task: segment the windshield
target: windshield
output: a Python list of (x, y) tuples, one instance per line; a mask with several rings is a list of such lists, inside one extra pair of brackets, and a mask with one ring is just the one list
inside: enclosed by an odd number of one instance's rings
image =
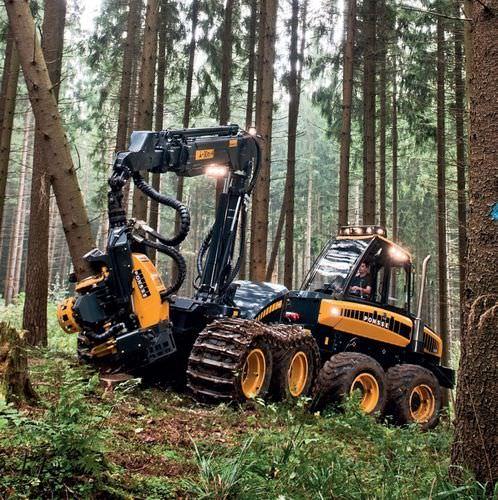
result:
[(336, 240), (330, 241), (315, 263), (310, 273), (302, 287), (303, 290), (320, 291), (327, 293), (342, 292), (345, 281), (358, 259), (363, 253), (368, 246), (371, 240)]

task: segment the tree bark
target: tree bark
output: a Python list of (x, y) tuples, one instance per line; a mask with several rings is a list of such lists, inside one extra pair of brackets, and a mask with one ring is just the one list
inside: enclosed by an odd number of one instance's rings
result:
[(272, 123), (274, 74), (276, 27), (278, 0), (261, 0), (261, 7), (260, 27), (262, 31), (263, 47), (259, 52), (262, 56), (259, 62), (258, 97), (260, 104), (256, 109), (256, 127), (262, 138), (261, 159), (261, 168), (254, 192), (252, 206), (252, 222), (253, 230), (251, 242), (251, 258), (250, 275), (252, 280), (261, 281), (265, 280), (268, 234), (269, 189), (270, 185)]
[(248, 40), (247, 44), (248, 56), (247, 85), (247, 95), (246, 112), (245, 125), (248, 130), (253, 124), (254, 91), (255, 63), (256, 56), (255, 52), (256, 40), (257, 18), (257, 12), (258, 0), (251, 0), (251, 8), (249, 32)]
[(137, 33), (139, 28), (141, 5), (141, 0), (130, 0), (127, 21), (126, 32), (127, 34), (124, 43), (122, 68), (119, 99), (119, 107), (118, 122), (115, 151), (125, 151), (127, 142), (128, 124), (133, 120), (133, 116), (129, 113), (130, 107), (132, 76), (132, 72), (136, 50)]
[[(167, 7), (165, 2), (162, 2), (160, 10), (160, 15), (161, 23), (159, 29), (158, 53), (157, 58), (158, 62), (157, 67), (156, 97), (155, 106), (155, 130), (159, 131), (163, 129), (164, 106), (165, 81), (166, 73), (166, 61), (167, 15)], [(159, 219), (159, 205), (157, 201), (151, 199), (150, 204), (150, 217), (149, 224), (154, 230), (158, 231)], [(160, 191), (161, 181), (161, 174), (152, 174), (152, 186), (156, 191)], [(151, 252), (154, 263), (156, 252)]]
[(342, 120), (341, 133), (340, 156), (339, 187), (339, 202), (338, 225), (347, 225), (348, 221), (349, 187), (349, 169), (350, 157), (351, 135), (352, 94), (353, 88), (354, 62), (353, 60), (356, 31), (356, 0), (348, 0), (347, 4), (348, 8), (346, 16), (346, 33), (343, 62), (343, 79)]
[(453, 477), (458, 479), (461, 466), (470, 469), (475, 475), (477, 481), (488, 484), (490, 495), (498, 481), (498, 407), (496, 396), (498, 392), (498, 335), (498, 281), (493, 278), (498, 272), (496, 253), (498, 246), (498, 234), (491, 209), (496, 208), (498, 186), (498, 150), (495, 145), (498, 134), (498, 99), (498, 43), (498, 0), (489, 0), (486, 9), (481, 2), (474, 1), (472, 7), (473, 33), (472, 46), (473, 56), (471, 78), (471, 102), (470, 127), (471, 149), (469, 173), (469, 195), (467, 267), (465, 289), (467, 320), (461, 341), (461, 354), (457, 388), (456, 407), (455, 435), (452, 451)]
[(1, 114), (0, 145), (0, 232), (2, 227), (8, 171), (13, 122), (15, 113), (16, 98), (19, 70), (19, 60), (17, 51), (15, 47), (15, 42), (10, 30), (7, 37), (0, 101)]
[(88, 263), (81, 257), (94, 247), (91, 230), (70, 152), (70, 148), (65, 135), (46, 64), (36, 32), (34, 22), (27, 2), (16, 0), (6, 0), (5, 4), (23, 71), (38, 129), (43, 136), (44, 144), (45, 160), (49, 166), (49, 172), (75, 271), (79, 278), (91, 273)]
[[(231, 111), (230, 106), (230, 89), (232, 74), (232, 48), (233, 42), (232, 23), (234, 4), (235, 0), (226, 0), (224, 12), (223, 35), (222, 41), (221, 87), (219, 107), (219, 119), (220, 125), (225, 125), (229, 123)], [(224, 185), (225, 178), (218, 178), (216, 181), (216, 190), (215, 199), (217, 204)]]
[(9, 248), (8, 263), (5, 283), (4, 300), (7, 305), (11, 303), (18, 293), (18, 282), (17, 278), (18, 270), (20, 276), (20, 264), (19, 260), (22, 259), (22, 251), (24, 235), (24, 228), (22, 222), (25, 208), (24, 203), (24, 196), (26, 185), (26, 174), (28, 167), (30, 144), (30, 139), (33, 132), (32, 127), (32, 118), (31, 109), (26, 109), (24, 116), (24, 124), (23, 141), (21, 159), (21, 164), (17, 194), (18, 201), (14, 211), (15, 213), (11, 229), (11, 235), (9, 243)]
[(443, 341), (443, 363), (447, 365), (449, 360), (450, 342), (448, 327), (448, 285), (447, 281), (446, 212), (446, 173), (445, 112), (445, 37), (442, 17), (438, 16), (437, 21), (437, 128), (436, 134), (437, 150), (437, 211), (438, 253), (438, 274), (439, 294), (438, 299), (440, 320), (439, 325), (440, 334)]
[[(464, 119), (464, 92), (463, 69), (463, 33), (461, 21), (454, 21), (454, 43), (455, 59), (454, 76), (455, 98), (455, 122), (456, 144), (457, 182), (458, 216), (458, 224), (459, 286), (460, 308), (462, 312), (460, 318), (460, 331), (463, 331), (464, 317), (463, 313), (464, 307), (464, 290), (465, 276), (466, 242), (467, 238), (466, 231), (466, 169), (465, 146)], [(460, 0), (455, 0), (455, 18), (460, 16), (459, 8), (460, 4)]]
[[(137, 115), (137, 130), (151, 130), (153, 122), (154, 89), (157, 49), (157, 40), (159, 13), (159, 5), (158, 0), (148, 0), (147, 4), (141, 61), (139, 81), (139, 87)], [(146, 195), (138, 189), (134, 189), (132, 214), (134, 218), (141, 220), (147, 220), (148, 199)], [(148, 179), (148, 173), (142, 175), (147, 182)]]
[(394, 242), (398, 242), (398, 137), (397, 114), (398, 110), (397, 87), (397, 67), (396, 54), (393, 54), (393, 79), (392, 86), (393, 84), (392, 103), (392, 153), (392, 238)]
[(376, 65), (376, 0), (366, 0), (365, 5), (364, 32), (364, 64), (363, 87), (363, 203), (363, 224), (375, 224), (376, 212), (376, 175), (375, 168), (376, 164), (375, 137), (375, 99), (376, 87), (375, 83)]
[(33, 404), (39, 399), (33, 388), (30, 381), (28, 369), (28, 362), (26, 352), (26, 345), (23, 334), (18, 332), (5, 323), (0, 322), (0, 399), (3, 399), (7, 404), (12, 403), (18, 406), (25, 402)]
[[(49, 209), (50, 191), (49, 173), (43, 154), (43, 137), (38, 130), (35, 134), (35, 140), (31, 192), (28, 249), (26, 265), (26, 294), (23, 313), (23, 329), (27, 331), (26, 339), (29, 345), (47, 345), (47, 312), (48, 276)], [(60, 85), (66, 9), (66, 0), (45, 0), (44, 9), (42, 49), (45, 58), (50, 79), (53, 85), (53, 95), (58, 100)]]
[(387, 24), (386, 13), (386, 5), (385, 0), (380, 0), (380, 9), (378, 21), (379, 23), (379, 43), (380, 47), (379, 60), (379, 87), (379, 129), (379, 199), (379, 205), (380, 225), (386, 228), (386, 124), (387, 120), (386, 77), (387, 44), (386, 35), (387, 35), (386, 28)]

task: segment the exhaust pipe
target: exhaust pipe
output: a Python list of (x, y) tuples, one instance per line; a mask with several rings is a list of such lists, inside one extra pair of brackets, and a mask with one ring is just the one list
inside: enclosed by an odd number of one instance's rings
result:
[(425, 288), (426, 277), (427, 273), (428, 263), (432, 256), (427, 255), (424, 260), (422, 266), (422, 270), (420, 287), (418, 300), (417, 313), (414, 323), (414, 332), (412, 341), (413, 345), (414, 352), (418, 353), (422, 353), (424, 349), (424, 337), (423, 335), (424, 323), (422, 320), (422, 309), (424, 300)]

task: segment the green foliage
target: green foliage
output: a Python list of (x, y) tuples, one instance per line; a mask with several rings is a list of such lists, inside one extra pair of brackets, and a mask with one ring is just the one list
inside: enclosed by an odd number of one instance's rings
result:
[[(89, 400), (98, 382), (96, 376), (87, 381), (76, 371), (67, 370), (61, 362), (53, 374), (52, 387), (55, 399), (44, 412), (42, 419), (15, 415), (9, 407), (0, 408), (0, 422), (8, 421), (14, 425), (3, 429), (0, 447), (8, 455), (0, 482), (0, 491), (14, 490), (19, 497), (72, 496), (85, 496), (100, 487), (107, 465), (103, 455), (104, 449), (105, 433), (100, 426), (103, 417), (92, 410)], [(84, 482), (80, 480), (81, 476), (88, 476)]]

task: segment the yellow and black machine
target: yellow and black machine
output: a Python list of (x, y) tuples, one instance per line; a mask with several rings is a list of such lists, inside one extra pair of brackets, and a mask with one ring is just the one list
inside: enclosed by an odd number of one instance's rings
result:
[[(298, 326), (288, 325), (271, 326), (261, 323), (280, 320), (286, 288), (268, 283), (235, 282), (244, 250), (248, 202), (259, 172), (259, 146), (256, 136), (243, 131), (236, 125), (217, 127), (136, 132), (132, 134), (129, 150), (117, 154), (109, 182), (108, 204), (109, 230), (106, 252), (94, 249), (84, 257), (96, 273), (76, 284), (77, 296), (66, 299), (58, 308), (59, 323), (67, 332), (78, 334), (78, 352), (80, 359), (109, 370), (124, 371), (146, 374), (157, 368), (164, 375), (180, 378), (186, 375), (189, 388), (197, 399), (213, 401), (242, 401), (256, 396), (297, 397), (308, 393), (319, 367), (318, 347), (309, 332)], [(177, 248), (190, 231), (189, 209), (177, 200), (158, 192), (144, 180), (143, 171), (161, 174), (171, 172), (179, 176), (211, 175), (224, 178), (224, 188), (217, 201), (214, 223), (199, 249), (195, 297), (175, 296), (186, 276), (185, 261)], [(179, 233), (167, 239), (142, 221), (127, 218), (123, 189), (130, 178), (145, 195), (177, 212), (180, 222)], [(176, 281), (167, 288), (149, 255), (151, 250), (167, 255), (175, 261), (178, 272)]]
[(345, 395), (357, 389), (361, 392), (361, 407), (368, 413), (379, 412), (392, 415), (401, 424), (417, 422), (427, 429), (436, 425), (441, 404), (441, 387), (453, 388), (455, 375), (451, 369), (441, 366), (443, 345), (440, 336), (423, 322), (422, 315), (425, 282), (429, 257), (424, 260), (417, 304), (415, 309), (412, 258), (408, 252), (387, 238), (385, 229), (378, 226), (348, 226), (340, 228), (338, 236), (326, 245), (309, 272), (300, 290), (289, 293), (286, 300), (284, 319), (310, 330), (318, 345), (324, 362), (314, 386), (314, 407), (321, 408), (328, 402), (340, 401)]
[[(327, 245), (310, 271), (301, 290), (289, 292), (284, 286), (236, 280), (244, 250), (248, 203), (259, 172), (259, 147), (257, 138), (235, 126), (133, 132), (128, 150), (117, 154), (109, 181), (108, 204), (109, 228), (106, 252), (95, 249), (84, 256), (95, 274), (75, 284), (76, 296), (68, 298), (58, 306), (59, 323), (68, 333), (78, 334), (78, 357), (105, 370), (126, 371), (143, 375), (157, 370), (164, 376), (185, 377), (191, 393), (200, 401), (242, 401), (253, 398), (293, 399), (312, 394), (314, 408), (339, 401), (352, 391), (360, 390), (362, 407), (367, 413), (392, 412), (400, 423), (415, 421), (426, 427), (436, 425), (442, 387), (453, 387), (453, 372), (440, 364), (442, 344), (438, 335), (421, 321), (422, 289), (417, 313), (411, 314), (413, 297), (411, 256), (385, 237), (385, 230), (376, 226), (341, 228), (339, 236)], [(224, 188), (217, 201), (214, 222), (198, 252), (194, 297), (176, 295), (186, 276), (186, 264), (177, 246), (187, 237), (190, 226), (189, 209), (179, 201), (155, 190), (142, 176), (143, 171), (162, 174), (170, 172), (179, 176), (215, 175), (224, 178)], [(168, 238), (141, 221), (128, 218), (124, 204), (124, 186), (131, 180), (148, 197), (176, 211), (180, 222), (178, 233)], [(150, 252), (159, 252), (173, 259), (178, 269), (176, 281), (167, 287), (152, 260)]]

